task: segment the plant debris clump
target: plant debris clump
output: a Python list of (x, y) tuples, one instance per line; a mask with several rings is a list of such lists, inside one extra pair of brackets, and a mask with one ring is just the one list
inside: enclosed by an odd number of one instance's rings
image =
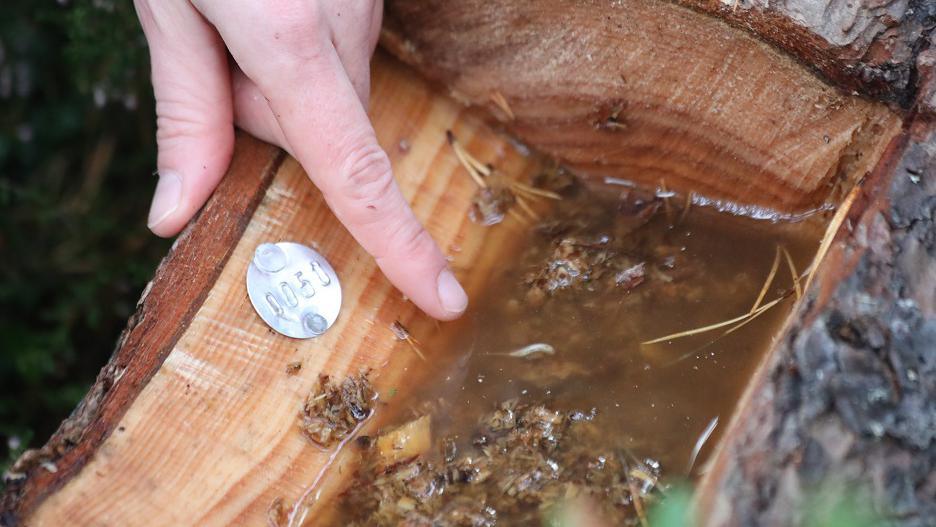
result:
[[(340, 511), (341, 525), (392, 525), (425, 526), (441, 525), (492, 526), (506, 518), (519, 525), (539, 525), (559, 508), (574, 501), (586, 500), (596, 505), (595, 514), (613, 525), (637, 524), (635, 509), (652, 496), (659, 470), (658, 463), (633, 460), (623, 449), (608, 448), (612, 442), (593, 424), (594, 413), (562, 412), (543, 404), (526, 404), (511, 398), (482, 416), (470, 438), (443, 437), (434, 442), (424, 440), (428, 430), (429, 417), (423, 416), (389, 433), (385, 443), (396, 443), (399, 450), (406, 450), (410, 457), (388, 466), (386, 452), (376, 446), (382, 441), (364, 443), (364, 462), (351, 486), (342, 496)], [(406, 444), (406, 437), (418, 437), (418, 449)]]
[(460, 163), (478, 186), (478, 190), (472, 199), (472, 206), (469, 212), (469, 217), (474, 222), (488, 227), (502, 222), (509, 214), (522, 224), (541, 219), (531, 204), (545, 199), (559, 201), (563, 197), (553, 191), (529, 185), (496, 171), (492, 165), (483, 163), (467, 151), (457, 140), (451, 131), (447, 131), (446, 137)]
[(528, 275), (526, 281), (530, 288), (527, 299), (536, 302), (561, 290), (578, 287), (620, 287), (625, 290), (632, 289), (643, 283), (646, 274), (645, 263), (614, 251), (610, 246), (610, 238), (602, 235), (588, 239), (573, 236), (563, 237), (556, 242), (552, 253), (541, 267)]
[(308, 397), (302, 409), (300, 427), (304, 435), (310, 440), (323, 448), (327, 448), (344, 439), (362, 422), (372, 414), (372, 408), (376, 395), (368, 379), (369, 371), (364, 371), (356, 376), (349, 376), (339, 385), (334, 384), (327, 375), (320, 375), (317, 387)]
[(472, 206), (469, 212), (469, 216), (472, 221), (484, 226), (490, 226), (502, 222), (510, 209), (516, 202), (516, 197), (507, 185), (496, 185), (492, 184), (486, 187), (480, 188), (472, 198)]

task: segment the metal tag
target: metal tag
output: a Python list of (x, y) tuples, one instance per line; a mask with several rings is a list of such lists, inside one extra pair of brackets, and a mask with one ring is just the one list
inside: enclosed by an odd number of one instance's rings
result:
[(337, 275), (324, 257), (309, 247), (294, 242), (262, 243), (256, 248), (253, 259), (247, 271), (247, 290), (251, 303), (264, 322), (276, 331), (289, 337), (302, 339), (316, 337), (325, 332), (336, 320), (340, 309), (342, 297), (341, 288)]

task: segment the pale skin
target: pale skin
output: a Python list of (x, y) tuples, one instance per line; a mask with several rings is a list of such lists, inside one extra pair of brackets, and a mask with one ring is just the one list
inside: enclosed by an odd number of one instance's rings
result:
[(160, 237), (177, 235), (208, 198), (228, 168), (232, 155), (235, 125), (257, 137), (281, 147), (299, 161), (340, 221), (374, 259), (389, 280), (428, 315), (443, 320), (456, 319), (467, 307), (468, 298), (447, 265), (447, 259), (413, 213), (395, 183), (388, 157), (378, 144), (366, 113), (369, 94), (369, 61), (377, 42), (383, 2), (371, 0), (134, 0), (149, 45), (157, 115), (158, 181), (148, 219), (149, 228)]

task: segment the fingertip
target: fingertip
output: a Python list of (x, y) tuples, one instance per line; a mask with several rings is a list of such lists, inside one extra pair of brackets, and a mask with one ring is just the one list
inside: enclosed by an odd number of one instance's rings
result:
[(436, 318), (443, 320), (452, 320), (462, 316), (468, 305), (468, 297), (465, 291), (451, 270), (445, 267), (439, 274), (436, 281), (438, 300), (441, 310)]
[(147, 227), (155, 234), (163, 237), (172, 236), (178, 231), (172, 218), (178, 210), (181, 202), (183, 181), (181, 176), (178, 172), (171, 170), (158, 171), (158, 181), (153, 196), (147, 220)]

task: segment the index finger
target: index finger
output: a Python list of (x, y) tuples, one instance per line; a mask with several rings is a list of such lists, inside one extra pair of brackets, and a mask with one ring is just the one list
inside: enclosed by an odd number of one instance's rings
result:
[(373, 255), (387, 278), (425, 312), (435, 318), (448, 320), (458, 317), (467, 307), (467, 296), (448, 266), (447, 261), (434, 241), (415, 216), (395, 183), (388, 157), (378, 144), (368, 118), (331, 42), (320, 41), (296, 54), (295, 49), (276, 60), (256, 51), (231, 49), (232, 53), (246, 74), (253, 79), (267, 98), (291, 151), (323, 193), (331, 209), (363, 248)]

